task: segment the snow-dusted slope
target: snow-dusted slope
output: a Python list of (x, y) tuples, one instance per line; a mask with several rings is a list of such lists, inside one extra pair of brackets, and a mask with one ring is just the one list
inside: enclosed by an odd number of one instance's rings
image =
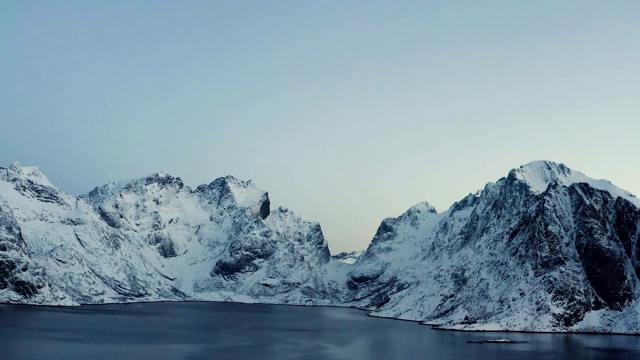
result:
[(0, 299), (7, 302), (17, 303), (40, 304), (56, 303), (63, 305), (72, 305), (73, 301), (51, 284), (44, 269), (33, 262), (29, 257), (20, 228), (11, 211), (4, 200), (0, 198)]
[(591, 179), (560, 164), (549, 162), (534, 162), (511, 171), (508, 176), (455, 204), (446, 212), (438, 213), (426, 203), (419, 204), (399, 217), (384, 220), (365, 254), (358, 259), (348, 276), (355, 304), (373, 309), (375, 315), (425, 321), (449, 328), (542, 331), (640, 332), (640, 244), (639, 240), (640, 212), (637, 198), (605, 181)]
[(332, 256), (332, 259), (342, 262), (342, 263), (351, 264), (355, 263), (358, 258), (365, 252), (363, 251), (353, 251), (351, 252), (343, 252)]
[[(162, 173), (136, 180), (101, 186), (78, 198), (65, 194), (53, 186), (40, 170), (15, 164), (8, 168), (0, 168), (0, 198), (3, 202), (1, 224), (8, 229), (1, 239), (17, 245), (10, 249), (12, 259), (35, 264), (32, 271), (39, 280), (34, 282), (44, 295), (39, 298), (23, 293), (17, 285), (11, 285), (12, 294), (0, 294), (0, 301), (22, 301), (59, 304), (64, 302), (91, 303), (166, 300), (223, 300), (306, 303), (328, 303), (335, 290), (326, 278), (330, 254), (319, 224), (307, 222), (283, 208), (271, 213), (268, 195), (253, 184), (228, 176), (191, 190), (178, 178)], [(57, 291), (57, 296), (45, 292), (48, 280)]]

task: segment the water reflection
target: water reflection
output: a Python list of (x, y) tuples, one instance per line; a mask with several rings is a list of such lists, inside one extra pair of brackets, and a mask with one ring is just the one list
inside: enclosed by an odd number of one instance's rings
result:
[[(364, 312), (355, 309), (219, 303), (155, 303), (141, 304), (86, 306), (75, 308), (55, 308), (16, 306), (0, 306), (0, 344), (3, 358), (14, 359), (279, 359), (472, 359), (640, 359), (640, 337), (624, 336), (567, 334), (473, 333), (437, 331), (416, 323), (367, 317)], [(468, 344), (467, 341), (483, 341), (501, 338), (527, 342), (522, 344)]]

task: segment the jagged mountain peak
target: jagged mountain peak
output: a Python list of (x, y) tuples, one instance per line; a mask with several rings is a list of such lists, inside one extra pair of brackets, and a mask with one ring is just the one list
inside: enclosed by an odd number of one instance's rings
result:
[(609, 180), (591, 178), (579, 171), (572, 170), (564, 164), (551, 161), (542, 160), (528, 163), (510, 171), (507, 179), (511, 181), (522, 181), (528, 184), (531, 190), (535, 193), (542, 193), (547, 190), (548, 186), (552, 184), (568, 187), (574, 184), (581, 183), (585, 183), (596, 189), (606, 191), (611, 194), (614, 198), (621, 197), (633, 203), (636, 207), (640, 207), (640, 200), (636, 196), (625, 190), (621, 189), (614, 185)]
[(146, 176), (130, 180), (121, 181), (114, 183), (110, 183), (105, 186), (107, 186), (122, 190), (123, 189), (127, 189), (143, 187), (147, 187), (152, 185), (156, 185), (160, 188), (173, 187), (180, 189), (185, 186), (184, 185), (180, 177), (176, 177), (164, 172), (158, 172)]
[(548, 171), (558, 173), (568, 173), (572, 170), (563, 163), (561, 163), (549, 160), (534, 160), (520, 166), (518, 169), (526, 169)]
[(374, 314), (409, 319), (419, 319), (457, 329), (498, 329), (536, 331), (603, 331), (640, 332), (638, 317), (638, 289), (640, 270), (639, 246), (640, 208), (636, 197), (605, 180), (595, 180), (562, 164), (549, 161), (535, 161), (510, 171), (508, 176), (486, 186), (481, 192), (469, 195), (444, 212), (436, 215), (409, 210), (400, 217), (384, 219), (368, 249), (349, 271), (348, 287), (354, 291), (359, 306), (375, 308)]
[(518, 180), (526, 182), (535, 193), (542, 193), (547, 189), (548, 185), (553, 183), (566, 185), (570, 185), (571, 179), (575, 172), (562, 163), (557, 163), (550, 161), (541, 160), (539, 161), (534, 161), (511, 170), (508, 175), (508, 179), (513, 180)]
[(54, 187), (50, 181), (39, 167), (31, 166), (23, 166), (16, 160), (12, 165), (5, 169), (6, 172), (10, 172), (14, 177), (19, 179), (26, 180), (28, 179), (34, 183), (45, 186)]
[(230, 201), (238, 207), (243, 208), (251, 207), (257, 203), (261, 203), (268, 202), (268, 193), (262, 190), (257, 188), (251, 180), (241, 180), (229, 175), (215, 179), (212, 183), (200, 185), (196, 189), (196, 193), (206, 200), (210, 203), (215, 203), (219, 204), (225, 201)]
[[(79, 197), (68, 195), (51, 186), (44, 186), (29, 180), (28, 176), (39, 177), (41, 172), (15, 164), (10, 168), (0, 168), (0, 301), (17, 301), (29, 303), (87, 303), (179, 299), (213, 300), (248, 299), (252, 296), (296, 303), (318, 302), (329, 303), (337, 283), (323, 283), (330, 253), (319, 224), (305, 221), (291, 212), (277, 211), (270, 217), (270, 203), (267, 192), (259, 189), (252, 182), (226, 176), (193, 190), (183, 184), (180, 178), (161, 172), (137, 179), (102, 185)], [(31, 285), (42, 290), (42, 296), (36, 297)], [(321, 297), (308, 298), (311, 293)]]
[(438, 213), (435, 207), (434, 207), (429, 203), (426, 201), (422, 201), (413, 206), (406, 211), (403, 215), (407, 214), (416, 213), (431, 213), (436, 214)]
[(219, 188), (226, 188), (230, 190), (235, 192), (239, 192), (245, 190), (258, 190), (252, 180), (242, 180), (235, 177), (231, 175), (226, 176), (217, 178), (209, 184), (204, 186)]
[(166, 173), (160, 172), (148, 176), (132, 180), (108, 183), (104, 185), (95, 188), (87, 194), (79, 196), (84, 199), (93, 204), (104, 201), (109, 198), (120, 196), (127, 194), (136, 194), (141, 195), (145, 194), (153, 198), (155, 198), (162, 194), (176, 194), (180, 192), (184, 189), (188, 192), (192, 192), (189, 188), (185, 187), (181, 178), (172, 176)]
[(156, 184), (160, 187), (165, 187), (169, 186), (181, 189), (184, 185), (180, 177), (175, 177), (163, 172), (160, 172), (153, 174), (144, 178), (144, 182), (147, 187), (152, 184)]
[(0, 196), (10, 197), (14, 200), (21, 199), (20, 201), (35, 201), (60, 205), (65, 206), (69, 205), (68, 201), (73, 200), (66, 194), (65, 194), (55, 187), (38, 167), (27, 167), (21, 166), (18, 162), (14, 162), (9, 168), (0, 167), (0, 183), (4, 182), (4, 190)]

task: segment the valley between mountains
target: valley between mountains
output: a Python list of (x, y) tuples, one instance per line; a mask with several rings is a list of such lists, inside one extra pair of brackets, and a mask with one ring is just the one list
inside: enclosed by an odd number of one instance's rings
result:
[(536, 161), (511, 170), (506, 176), (453, 204), (447, 211), (439, 212), (426, 202), (418, 203), (400, 216), (383, 220), (366, 251), (331, 255), (319, 223), (307, 221), (284, 207), (272, 208), (268, 194), (251, 183), (227, 175), (193, 189), (183, 184), (182, 179), (162, 173), (131, 181), (104, 185), (76, 198), (54, 186), (39, 168), (15, 164), (0, 170), (0, 302), (42, 305), (70, 305), (159, 301), (222, 301), (311, 305), (353, 306), (369, 310), (371, 315), (419, 321), (450, 329), (573, 332), (640, 333), (640, 199), (605, 180), (594, 180), (557, 162)]

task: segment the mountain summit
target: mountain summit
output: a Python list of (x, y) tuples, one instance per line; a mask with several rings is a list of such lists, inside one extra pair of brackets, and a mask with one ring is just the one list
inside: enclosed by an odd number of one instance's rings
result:
[(584, 183), (595, 189), (605, 191), (611, 194), (612, 197), (621, 197), (631, 202), (636, 206), (640, 207), (640, 200), (630, 193), (617, 187), (607, 180), (599, 180), (593, 179), (578, 171), (572, 170), (563, 164), (549, 161), (534, 161), (509, 172), (508, 178), (512, 180), (518, 180), (526, 182), (534, 192), (541, 193), (548, 189), (548, 185), (560, 185), (566, 187), (579, 183)]
[(636, 197), (604, 180), (594, 180), (561, 164), (539, 160), (512, 170), (508, 176), (486, 186), (484, 190), (459, 201), (444, 213), (429, 212), (383, 220), (369, 248), (350, 271), (348, 282), (358, 305), (374, 309), (375, 315), (425, 321), (449, 328), (479, 330), (640, 332), (640, 279), (640, 246), (638, 230), (640, 226), (640, 211)]

